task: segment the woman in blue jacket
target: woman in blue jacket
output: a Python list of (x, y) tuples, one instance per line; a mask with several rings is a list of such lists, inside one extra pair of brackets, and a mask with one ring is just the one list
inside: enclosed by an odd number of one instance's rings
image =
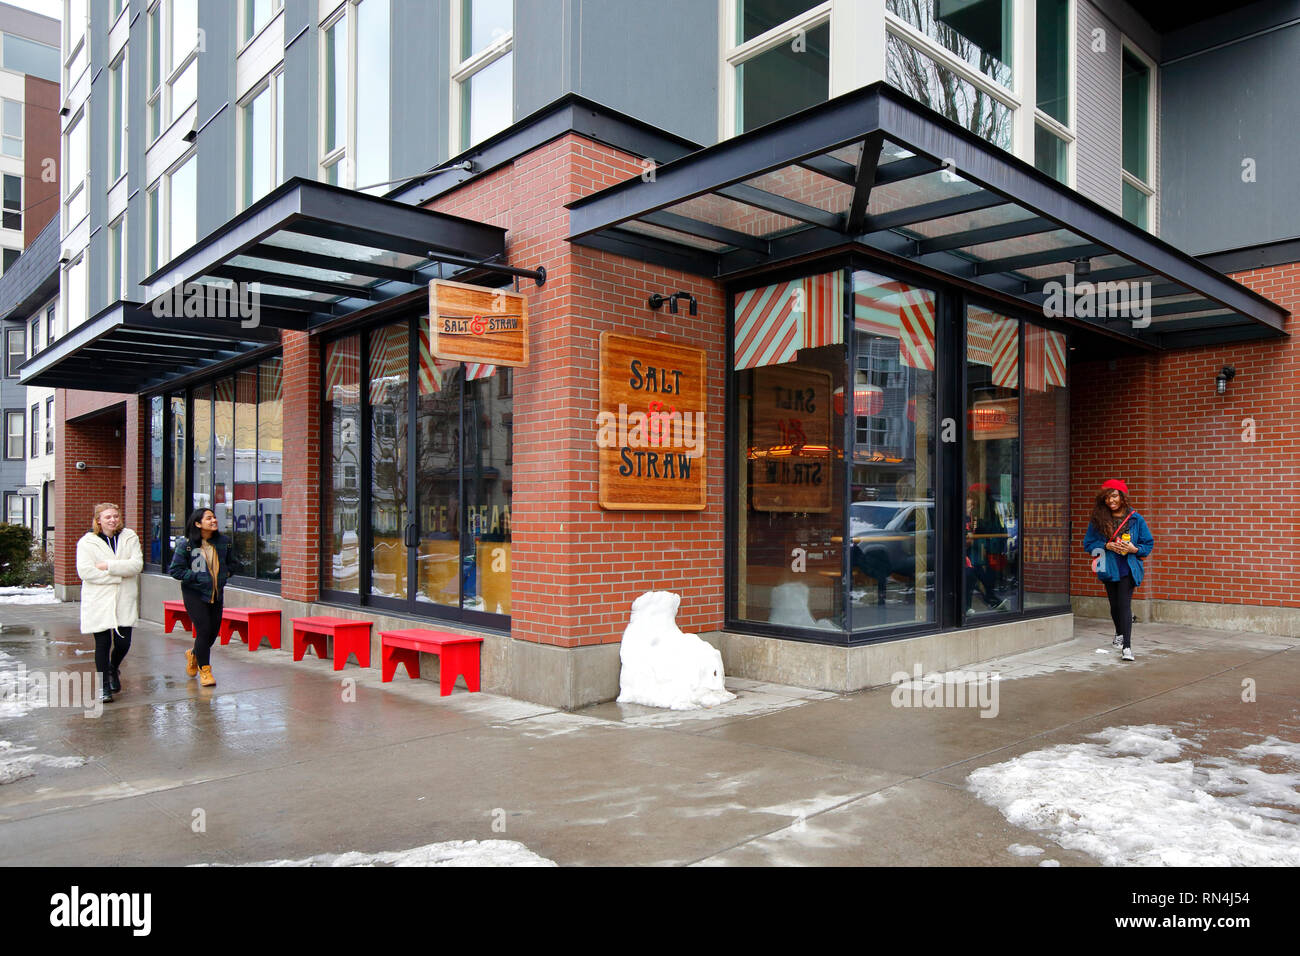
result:
[(242, 568), (235, 558), (232, 542), (218, 531), (218, 522), (211, 509), (199, 508), (192, 513), (186, 525), (185, 536), (176, 543), (169, 571), (170, 575), (181, 582), (181, 595), (193, 627), (194, 649), (186, 652), (187, 675), (193, 677), (198, 675), (201, 686), (214, 686), (216, 682), (210, 666), (210, 651), (218, 636), (222, 617), (225, 584), (230, 576)]
[(1131, 645), (1132, 622), (1131, 601), (1133, 592), (1143, 579), (1144, 573), (1142, 560), (1150, 554), (1154, 544), (1150, 530), (1141, 515), (1130, 507), (1128, 500), (1128, 488), (1122, 480), (1112, 479), (1105, 482), (1097, 498), (1084, 540), (1084, 549), (1094, 556), (1093, 568), (1106, 590), (1116, 631), (1113, 644), (1122, 650), (1122, 660), (1134, 661)]

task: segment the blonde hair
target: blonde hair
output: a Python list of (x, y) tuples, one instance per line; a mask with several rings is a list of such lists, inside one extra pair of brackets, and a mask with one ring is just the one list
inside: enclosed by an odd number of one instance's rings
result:
[(92, 526), (91, 530), (95, 533), (103, 533), (100, 524), (100, 515), (107, 510), (117, 510), (121, 515), (121, 509), (117, 504), (106, 502), (95, 504), (93, 511)]

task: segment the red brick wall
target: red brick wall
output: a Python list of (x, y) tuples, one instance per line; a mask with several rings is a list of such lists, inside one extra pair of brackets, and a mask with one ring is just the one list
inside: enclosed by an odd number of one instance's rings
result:
[[(1072, 593), (1099, 596), (1104, 593), (1081, 549), (1082, 535), (1101, 481), (1120, 476), (1129, 484), (1133, 504), (1150, 523), (1156, 544), (1139, 597), (1251, 605), (1300, 606), (1300, 577), (1295, 573), (1300, 550), (1300, 466), (1295, 458), (1300, 439), (1300, 337), (1274, 341), (1216, 345), (1119, 360), (1112, 371), (1103, 360), (1072, 367), (1072, 499), (1076, 551), (1072, 564)], [(1300, 264), (1246, 272), (1232, 277), (1293, 312), (1300, 310)], [(1223, 397), (1215, 394), (1214, 377), (1223, 365), (1235, 366), (1237, 374)], [(1243, 419), (1255, 421), (1255, 442), (1243, 441)]]
[[(139, 491), (134, 508), (129, 505), (125, 448), (132, 447), (137, 454), (141, 445), (128, 445), (127, 423), (121, 409), (113, 409), (102, 415), (76, 421), (66, 421), (68, 396), (79, 394), (59, 389), (56, 393), (56, 420), (62, 423), (56, 428), (55, 449), (56, 480), (54, 502), (57, 543), (55, 551), (55, 582), (60, 585), (79, 586), (75, 557), (76, 542), (89, 530), (95, 503), (107, 501), (117, 503), (123, 508), (125, 525), (138, 530), (143, 520), (139, 507)], [(88, 467), (83, 471), (77, 471), (76, 461), (84, 461)]]
[[(546, 266), (549, 278), (540, 290), (524, 279), (519, 286), (530, 298), (530, 366), (517, 372), (514, 394), (514, 489), (512, 511), (512, 637), (567, 647), (619, 641), (633, 599), (647, 589), (671, 589), (683, 595), (678, 623), (685, 631), (718, 629), (723, 621), (723, 299), (717, 286), (707, 280), (571, 245), (566, 240), (569, 216), (562, 204), (642, 172), (639, 158), (570, 134), (438, 200), (431, 208), (508, 227), (509, 262), (520, 267)], [(605, 330), (677, 340), (708, 349), (711, 411), (707, 419), (708, 507), (704, 512), (606, 512), (598, 506), (596, 426), (600, 332)], [(646, 303), (651, 292), (688, 291), (699, 299), (699, 316), (650, 311)]]
[(284, 518), (281, 559), (281, 595), (288, 600), (315, 601), (319, 595), (320, 524), (320, 409), (321, 403), (319, 342), (312, 340), (307, 333), (284, 331), (281, 335), (284, 365), (283, 378), (283, 453), (282, 506)]
[(24, 246), (30, 245), (59, 210), (59, 171), (60, 155), (59, 84), (28, 74), (24, 80), (24, 123), (23, 224)]

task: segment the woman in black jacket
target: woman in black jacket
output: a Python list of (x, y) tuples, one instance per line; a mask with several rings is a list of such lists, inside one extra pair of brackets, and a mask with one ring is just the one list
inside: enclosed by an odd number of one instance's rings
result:
[(215, 514), (209, 509), (201, 508), (192, 512), (185, 529), (185, 539), (175, 548), (169, 571), (170, 575), (181, 582), (181, 591), (186, 610), (193, 625), (194, 648), (186, 653), (187, 673), (191, 678), (198, 674), (201, 686), (215, 686), (210, 664), (210, 651), (218, 636), (222, 617), (224, 587), (231, 574), (241, 568), (233, 554), (233, 543), (217, 530), (218, 524)]

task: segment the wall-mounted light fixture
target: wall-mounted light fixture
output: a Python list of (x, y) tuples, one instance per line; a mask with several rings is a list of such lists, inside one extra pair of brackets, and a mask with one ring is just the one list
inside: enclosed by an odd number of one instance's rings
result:
[(1091, 269), (1091, 263), (1090, 258), (1086, 257), (1071, 260), (1074, 267), (1074, 276), (1077, 278), (1089, 276)]
[(1228, 366), (1224, 366), (1217, 375), (1215, 381), (1216, 393), (1222, 395), (1226, 393), (1228, 382), (1232, 380), (1236, 374), (1235, 368)]
[(679, 291), (670, 295), (664, 295), (657, 293), (651, 295), (648, 301), (649, 307), (653, 310), (657, 310), (667, 303), (671, 314), (678, 314), (677, 299), (684, 299), (688, 301), (690, 315), (695, 317), (698, 313), (697, 299), (692, 295), (683, 291)]

